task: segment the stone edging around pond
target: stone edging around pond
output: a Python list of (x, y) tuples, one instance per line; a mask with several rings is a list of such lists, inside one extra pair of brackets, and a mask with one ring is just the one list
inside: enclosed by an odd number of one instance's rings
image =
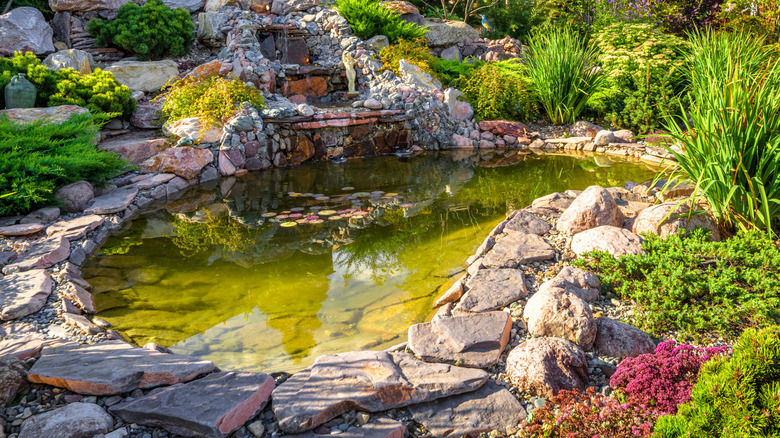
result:
[[(616, 254), (641, 252), (637, 232), (651, 230), (665, 234), (690, 224), (678, 222), (657, 226), (675, 203), (650, 206), (659, 190), (637, 184), (628, 189), (591, 187), (584, 192), (555, 193), (535, 200), (529, 208), (513, 212), (492, 231), (470, 260), (465, 275), (436, 302), (441, 308), (433, 321), (411, 326), (408, 344), (390, 351), (344, 353), (321, 356), (312, 367), (285, 380), (279, 377), (275, 391), (272, 379), (263, 373), (220, 372), (213, 363), (193, 357), (172, 354), (153, 344), (140, 348), (129, 345), (97, 318), (91, 321), (80, 313), (94, 313), (92, 295), (77, 266), (104, 242), (109, 232), (132, 218), (138, 210), (158, 198), (175, 199), (176, 194), (193, 183), (169, 174), (130, 177), (122, 186), (93, 200), (82, 216), (71, 215), (49, 225), (24, 223), (2, 228), (4, 233), (46, 233), (46, 237), (26, 248), (21, 257), (4, 266), (2, 320), (15, 320), (0, 326), (0, 354), (8, 364), (11, 355), (34, 364), (19, 385), (29, 382), (51, 385), (78, 393), (60, 401), (96, 400), (121, 419), (117, 422), (102, 409), (84, 402), (38, 415), (47, 408), (19, 412), (11, 427), (23, 426), (19, 438), (41, 436), (75, 417), (93, 418), (91, 434), (106, 433), (119, 426), (113, 437), (125, 436), (123, 424), (144, 424), (187, 436), (220, 436), (240, 427), (264, 408), (273, 393), (273, 409), (248, 426), (251, 434), (267, 427), (273, 432), (337, 431), (346, 436), (403, 436), (404, 425), (388, 419), (348, 413), (355, 409), (392, 413), (398, 419), (414, 419), (439, 437), (455, 426), (458, 434), (486, 430), (513, 431), (534, 404), (522, 405), (517, 398), (518, 389), (543, 398), (562, 388), (581, 388), (593, 382), (588, 373), (598, 365), (602, 377), (615, 367), (600, 360), (587, 358), (583, 350), (594, 348), (614, 358), (650, 351), (655, 346), (647, 335), (626, 324), (604, 317), (595, 318), (588, 303), (599, 296), (599, 285), (593, 274), (567, 267), (524, 302), (535, 286), (523, 276), (529, 266), (574, 258), (568, 248), (577, 254), (596, 247)], [(40, 330), (51, 321), (75, 326), (67, 332), (49, 327), (48, 336), (93, 344), (46, 340)], [(51, 211), (33, 212), (43, 222), (53, 222), (57, 215)], [(399, 416), (395, 409), (408, 406), (411, 418)], [(554, 316), (570, 312), (577, 317), (563, 320)], [(538, 335), (521, 343), (520, 333)], [(333, 420), (346, 412), (351, 421)], [(149, 388), (191, 382), (146, 392)]]

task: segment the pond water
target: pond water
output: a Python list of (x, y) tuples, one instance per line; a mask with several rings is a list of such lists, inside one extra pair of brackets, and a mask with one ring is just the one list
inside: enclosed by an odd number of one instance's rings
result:
[(464, 261), (508, 211), (528, 205), (534, 198), (556, 191), (585, 188), (590, 185), (621, 186), (626, 180), (643, 181), (651, 178), (654, 172), (645, 165), (607, 157), (523, 154), (513, 151), (481, 153), (461, 152), (427, 153), (412, 157), (388, 156), (350, 161), (344, 164), (316, 163), (285, 169), (274, 169), (193, 188), (176, 201), (150, 209), (107, 241), (100, 253), (83, 266), (84, 277), (93, 285), (100, 316), (136, 345), (154, 342), (177, 352), (207, 358), (225, 369), (297, 372), (322, 354), (361, 349), (382, 349), (405, 340), (408, 326), (431, 317), (433, 300), (463, 271)]

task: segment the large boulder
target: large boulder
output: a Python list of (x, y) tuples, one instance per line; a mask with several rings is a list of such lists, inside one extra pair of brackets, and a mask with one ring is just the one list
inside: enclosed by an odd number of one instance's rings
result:
[(461, 21), (448, 21), (436, 19), (423, 19), (423, 26), (428, 28), (429, 32), (425, 36), (429, 46), (434, 48), (441, 47), (449, 47), (465, 41), (467, 39), (479, 39), (479, 34), (476, 30), (466, 23)]
[(622, 225), (623, 218), (613, 197), (605, 188), (598, 186), (590, 186), (574, 200), (568, 208), (563, 212), (556, 225), (557, 230), (565, 233), (574, 234), (593, 228), (604, 225), (609, 225), (618, 226)]
[(560, 288), (544, 288), (530, 298), (524, 308), (523, 315), (529, 333), (544, 336), (554, 336), (567, 339), (577, 344), (585, 350), (590, 350), (596, 337), (597, 327), (593, 315), (588, 304), (577, 296)]
[(206, 0), (162, 0), (163, 3), (171, 9), (176, 9), (181, 8), (186, 10), (191, 13), (196, 12), (203, 9), (206, 3)]
[(494, 246), (486, 255), (483, 261), (483, 265), (488, 268), (515, 268), (523, 264), (554, 259), (555, 253), (555, 249), (541, 237), (535, 234), (529, 234), (520, 232), (516, 232), (499, 238)]
[(507, 222), (504, 228), (504, 232), (507, 233), (520, 232), (532, 234), (543, 235), (547, 233), (551, 228), (550, 224), (531, 213), (526, 210), (520, 210)]
[(35, 8), (26, 6), (16, 8), (5, 14), (0, 15), (0, 55), (10, 56), (16, 51), (26, 52), (30, 51), (38, 55), (50, 53), (55, 51), (53, 43), (53, 30), (46, 21), (41, 12)]
[(415, 65), (403, 59), (399, 61), (399, 68), (403, 81), (406, 83), (414, 85), (424, 90), (432, 91), (443, 88), (441, 82)]
[(212, 126), (214, 125), (202, 126), (207, 122), (201, 121), (197, 116), (178, 120), (166, 126), (166, 129), (172, 134), (181, 138), (188, 138), (199, 143), (214, 143), (220, 141), (223, 131), (222, 126)]
[(647, 353), (652, 353), (656, 346), (649, 335), (637, 328), (623, 322), (606, 317), (601, 317), (596, 320), (597, 328), (597, 333), (595, 345), (595, 350), (601, 354), (610, 357), (622, 358), (627, 357), (635, 357)]
[(105, 70), (111, 72), (119, 83), (125, 85), (134, 91), (153, 92), (157, 92), (172, 78), (179, 74), (177, 63), (171, 60), (162, 60), (160, 61), (119, 61), (109, 66)]
[(149, 132), (137, 131), (109, 138), (99, 143), (98, 148), (104, 150), (114, 152), (134, 164), (139, 164), (151, 157), (165, 150), (171, 139), (160, 136), (154, 132)]
[(0, 110), (0, 115), (6, 116), (10, 121), (21, 124), (31, 123), (42, 120), (46, 123), (55, 124), (59, 124), (66, 121), (75, 114), (80, 114), (90, 112), (85, 108), (74, 105), (61, 105), (57, 106), (44, 108), (21, 108)]
[(94, 197), (94, 188), (88, 181), (78, 181), (62, 187), (55, 192), (55, 198), (62, 204), (64, 212), (75, 213), (83, 211), (86, 206)]
[(565, 339), (553, 337), (529, 338), (509, 352), (507, 359), (507, 374), (513, 384), (522, 390), (534, 395), (551, 398), (561, 390), (584, 389), (588, 381), (588, 367), (587, 358), (583, 350), (575, 344)]
[(23, 362), (15, 356), (9, 355), (0, 357), (0, 406), (4, 406), (13, 400), (16, 394), (21, 388), (27, 384), (27, 369)]
[(606, 225), (587, 230), (574, 235), (571, 242), (571, 250), (579, 256), (590, 251), (604, 251), (616, 257), (624, 255), (643, 253), (641, 237), (625, 229), (612, 226)]
[(92, 72), (95, 62), (92, 55), (85, 51), (77, 49), (69, 49), (67, 50), (62, 50), (47, 56), (43, 63), (45, 65), (51, 69), (58, 70), (70, 68), (83, 74), (88, 74)]
[(125, 4), (130, 2), (132, 0), (49, 0), (49, 7), (55, 12), (65, 11), (76, 12), (82, 12), (100, 10), (104, 10), (115, 11)]
[(675, 234), (681, 230), (692, 230), (696, 228), (702, 228), (710, 230), (710, 239), (716, 241), (720, 241), (720, 233), (719, 228), (715, 220), (710, 213), (693, 214), (688, 217), (690, 210), (689, 204), (674, 202), (668, 202), (661, 204), (649, 207), (641, 211), (637, 216), (632, 225), (632, 231), (637, 234), (648, 232), (656, 234), (662, 237)]
[(578, 268), (571, 266), (566, 266), (553, 279), (544, 283), (540, 289), (540, 291), (547, 288), (561, 288), (577, 296), (581, 299), (587, 302), (597, 301), (600, 297), (601, 289), (601, 284), (599, 279), (594, 273)]
[(131, 185), (121, 187), (117, 188), (105, 194), (95, 198), (91, 201), (85, 210), (85, 213), (90, 214), (104, 215), (122, 212), (131, 204), (138, 192), (137, 186)]
[(182, 177), (188, 180), (194, 179), (205, 166), (213, 162), (213, 155), (211, 151), (207, 149), (198, 149), (185, 146), (186, 147), (170, 148), (150, 158), (142, 163), (141, 167), (147, 170), (155, 172), (173, 173)]
[(23, 422), (18, 438), (38, 438), (42, 437), (53, 438), (84, 438), (104, 434), (113, 429), (113, 418), (101, 407), (93, 403), (76, 402), (57, 409), (30, 417)]

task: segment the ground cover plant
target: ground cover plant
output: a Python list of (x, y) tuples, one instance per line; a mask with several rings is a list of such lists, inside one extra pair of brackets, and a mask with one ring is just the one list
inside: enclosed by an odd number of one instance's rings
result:
[(92, 116), (86, 113), (72, 116), (68, 121), (61, 124), (45, 124), (41, 121), (31, 124), (17, 124), (10, 121), (4, 115), (0, 115), (0, 193), (10, 194), (0, 199), (0, 215), (10, 215), (24, 213), (34, 208), (53, 203), (55, 189), (77, 181), (86, 180), (99, 185), (128, 168), (126, 161), (113, 153), (97, 149), (95, 140), (99, 129)]
[(484, 64), (474, 69), (468, 77), (461, 77), (452, 84), (464, 93), (467, 99), (472, 104), (477, 120), (507, 119), (512, 120), (527, 120), (537, 113), (537, 103), (532, 83), (526, 73), (525, 68), (519, 60), (511, 60)]
[(655, 235), (647, 235), (643, 247), (646, 254), (625, 256), (617, 259), (604, 252), (593, 252), (577, 260), (576, 265), (592, 270), (598, 274), (607, 290), (614, 292), (619, 298), (632, 301), (636, 307), (634, 311), (635, 325), (655, 335), (676, 330), (679, 340), (705, 340), (708, 334), (733, 339), (745, 328), (780, 323), (780, 250), (776, 243), (758, 231), (741, 232), (724, 242), (709, 242), (708, 232), (698, 229), (686, 236), (682, 234), (669, 236), (663, 239)]
[(428, 32), (425, 28), (413, 23), (402, 20), (399, 14), (381, 6), (379, 0), (335, 0), (336, 9), (346, 19), (355, 35), (364, 40), (369, 39), (377, 35), (386, 35), (392, 44), (402, 39), (411, 41), (424, 36)]
[(462, 62), (455, 60), (448, 60), (434, 57), (431, 63), (434, 74), (442, 83), (443, 87), (449, 87), (458, 79), (466, 80), (471, 77), (475, 70), (486, 63), (472, 58), (468, 58)]
[(94, 19), (89, 22), (87, 28), (88, 32), (96, 38), (96, 44), (100, 46), (114, 46), (134, 54), (140, 60), (157, 60), (167, 56), (181, 56), (187, 53), (192, 43), (194, 25), (188, 11), (181, 8), (172, 10), (159, 0), (149, 0), (142, 7), (132, 2), (127, 3), (122, 6), (113, 20)]
[[(36, 106), (78, 105), (86, 108), (96, 115), (104, 113), (128, 116), (135, 110), (136, 102), (130, 97), (131, 93), (129, 88), (118, 83), (112, 74), (97, 68), (90, 74), (84, 75), (71, 69), (53, 70), (43, 65), (40, 60), (31, 52), (22, 53), (16, 52), (12, 58), (0, 58), (0, 89), (4, 88), (15, 74), (24, 73), (26, 77), (37, 89)], [(5, 107), (4, 95), (0, 92), (0, 107)]]

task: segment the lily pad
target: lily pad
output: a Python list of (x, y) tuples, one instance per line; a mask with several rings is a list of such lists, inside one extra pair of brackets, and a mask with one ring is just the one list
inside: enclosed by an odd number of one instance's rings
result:
[(325, 216), (329, 216), (334, 215), (337, 213), (335, 210), (323, 210), (319, 212), (319, 215)]
[(277, 215), (276, 213), (272, 212), (262, 213), (261, 217), (266, 218), (273, 217)]
[(285, 227), (293, 227), (299, 225), (295, 222), (285, 222), (280, 224), (282, 225), (280, 226)]

